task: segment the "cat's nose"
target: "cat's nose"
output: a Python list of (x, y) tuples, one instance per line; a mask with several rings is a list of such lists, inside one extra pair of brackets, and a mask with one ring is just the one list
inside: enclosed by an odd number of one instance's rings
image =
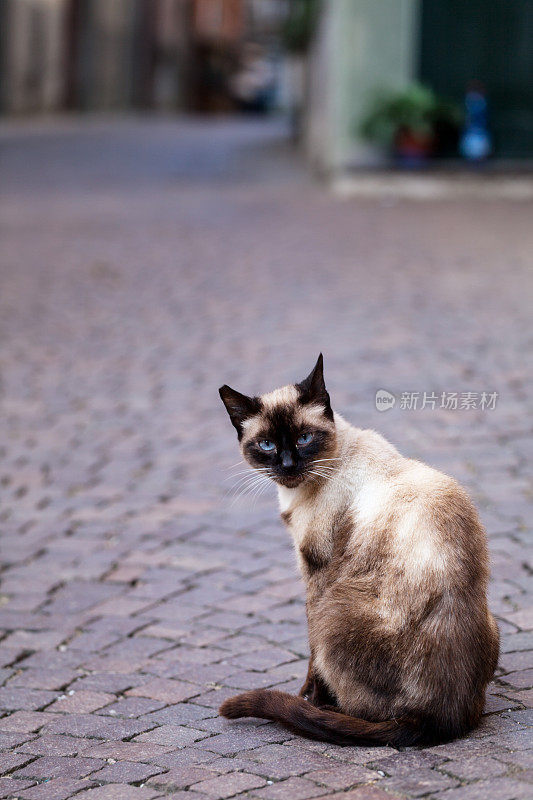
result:
[(291, 454), (290, 451), (285, 450), (281, 452), (281, 463), (284, 468), (288, 468), (294, 466), (294, 462)]

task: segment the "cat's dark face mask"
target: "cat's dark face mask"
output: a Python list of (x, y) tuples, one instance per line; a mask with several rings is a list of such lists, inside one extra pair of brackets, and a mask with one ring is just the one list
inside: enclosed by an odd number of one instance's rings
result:
[(332, 465), (336, 443), (335, 428), (329, 397), (324, 384), (322, 354), (310, 376), (300, 383), (288, 385), (260, 397), (247, 397), (226, 386), (221, 387), (220, 394), (233, 424), (237, 431), (243, 457), (254, 468), (262, 471), (265, 476), (286, 487), (294, 488), (305, 480), (314, 481), (321, 476), (326, 477)]

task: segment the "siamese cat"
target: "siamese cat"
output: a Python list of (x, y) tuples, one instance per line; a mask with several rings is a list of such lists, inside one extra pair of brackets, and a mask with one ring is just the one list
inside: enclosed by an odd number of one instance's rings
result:
[(242, 455), (252, 468), (261, 468), (277, 485), (282, 520), (289, 529), (305, 584), (310, 653), (308, 675), (298, 697), (273, 690), (253, 690), (224, 701), (219, 712), (227, 718), (258, 717), (277, 721), (302, 735), (339, 744), (390, 744), (396, 746), (437, 743), (463, 735), (478, 723), (483, 710), (486, 686), (493, 676), (499, 653), (499, 632), (487, 605), (488, 558), (485, 532), (470, 498), (453, 479), (420, 462), (403, 456), (377, 432), (355, 428), (332, 410), (323, 377), (322, 354), (307, 379), (258, 397), (248, 397), (224, 385), (219, 392), (238, 435)]

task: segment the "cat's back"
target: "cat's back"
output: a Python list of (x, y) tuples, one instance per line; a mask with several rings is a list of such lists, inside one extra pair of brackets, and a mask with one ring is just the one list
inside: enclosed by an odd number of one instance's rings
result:
[(378, 433), (364, 430), (358, 433), (358, 469), (362, 475), (354, 492), (351, 510), (354, 522), (353, 545), (375, 543), (386, 556), (386, 561), (394, 562), (406, 579), (420, 580), (421, 574), (433, 575), (437, 582), (447, 583), (476, 578), (485, 583), (488, 575), (488, 563), (486, 537), (475, 508), (466, 491), (451, 477), (419, 461), (404, 457)]

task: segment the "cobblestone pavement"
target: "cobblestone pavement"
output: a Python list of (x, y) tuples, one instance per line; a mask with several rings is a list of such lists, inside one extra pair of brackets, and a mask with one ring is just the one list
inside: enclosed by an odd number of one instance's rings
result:
[[(245, 798), (295, 800), (327, 796), (366, 800), (424, 796), (446, 800), (519, 800), (532, 797), (533, 599), (526, 512), (531, 493), (530, 435), (526, 409), (533, 390), (526, 366), (533, 243), (532, 207), (524, 203), (339, 200), (312, 184), (294, 164), (278, 125), (124, 120), (5, 125), (0, 134), (2, 164), (1, 383), (1, 518), (4, 571), (1, 593), (0, 798), (121, 800)], [(389, 747), (337, 747), (293, 737), (277, 725), (253, 720), (231, 723), (216, 717), (221, 700), (244, 688), (278, 686), (295, 693), (304, 678), (307, 651), (303, 596), (287, 534), (278, 520), (274, 493), (232, 500), (238, 447), (216, 389), (223, 381), (249, 392), (262, 391), (306, 375), (320, 350), (325, 352), (326, 375), (335, 408), (357, 424), (381, 429), (403, 452), (423, 459), (463, 480), (479, 505), (490, 537), (493, 570), (490, 600), (502, 630), (502, 655), (481, 727), (465, 739), (436, 747), (399, 752)], [(395, 392), (499, 392), (496, 409), (424, 409), (375, 411), (374, 394), (379, 387)]]

